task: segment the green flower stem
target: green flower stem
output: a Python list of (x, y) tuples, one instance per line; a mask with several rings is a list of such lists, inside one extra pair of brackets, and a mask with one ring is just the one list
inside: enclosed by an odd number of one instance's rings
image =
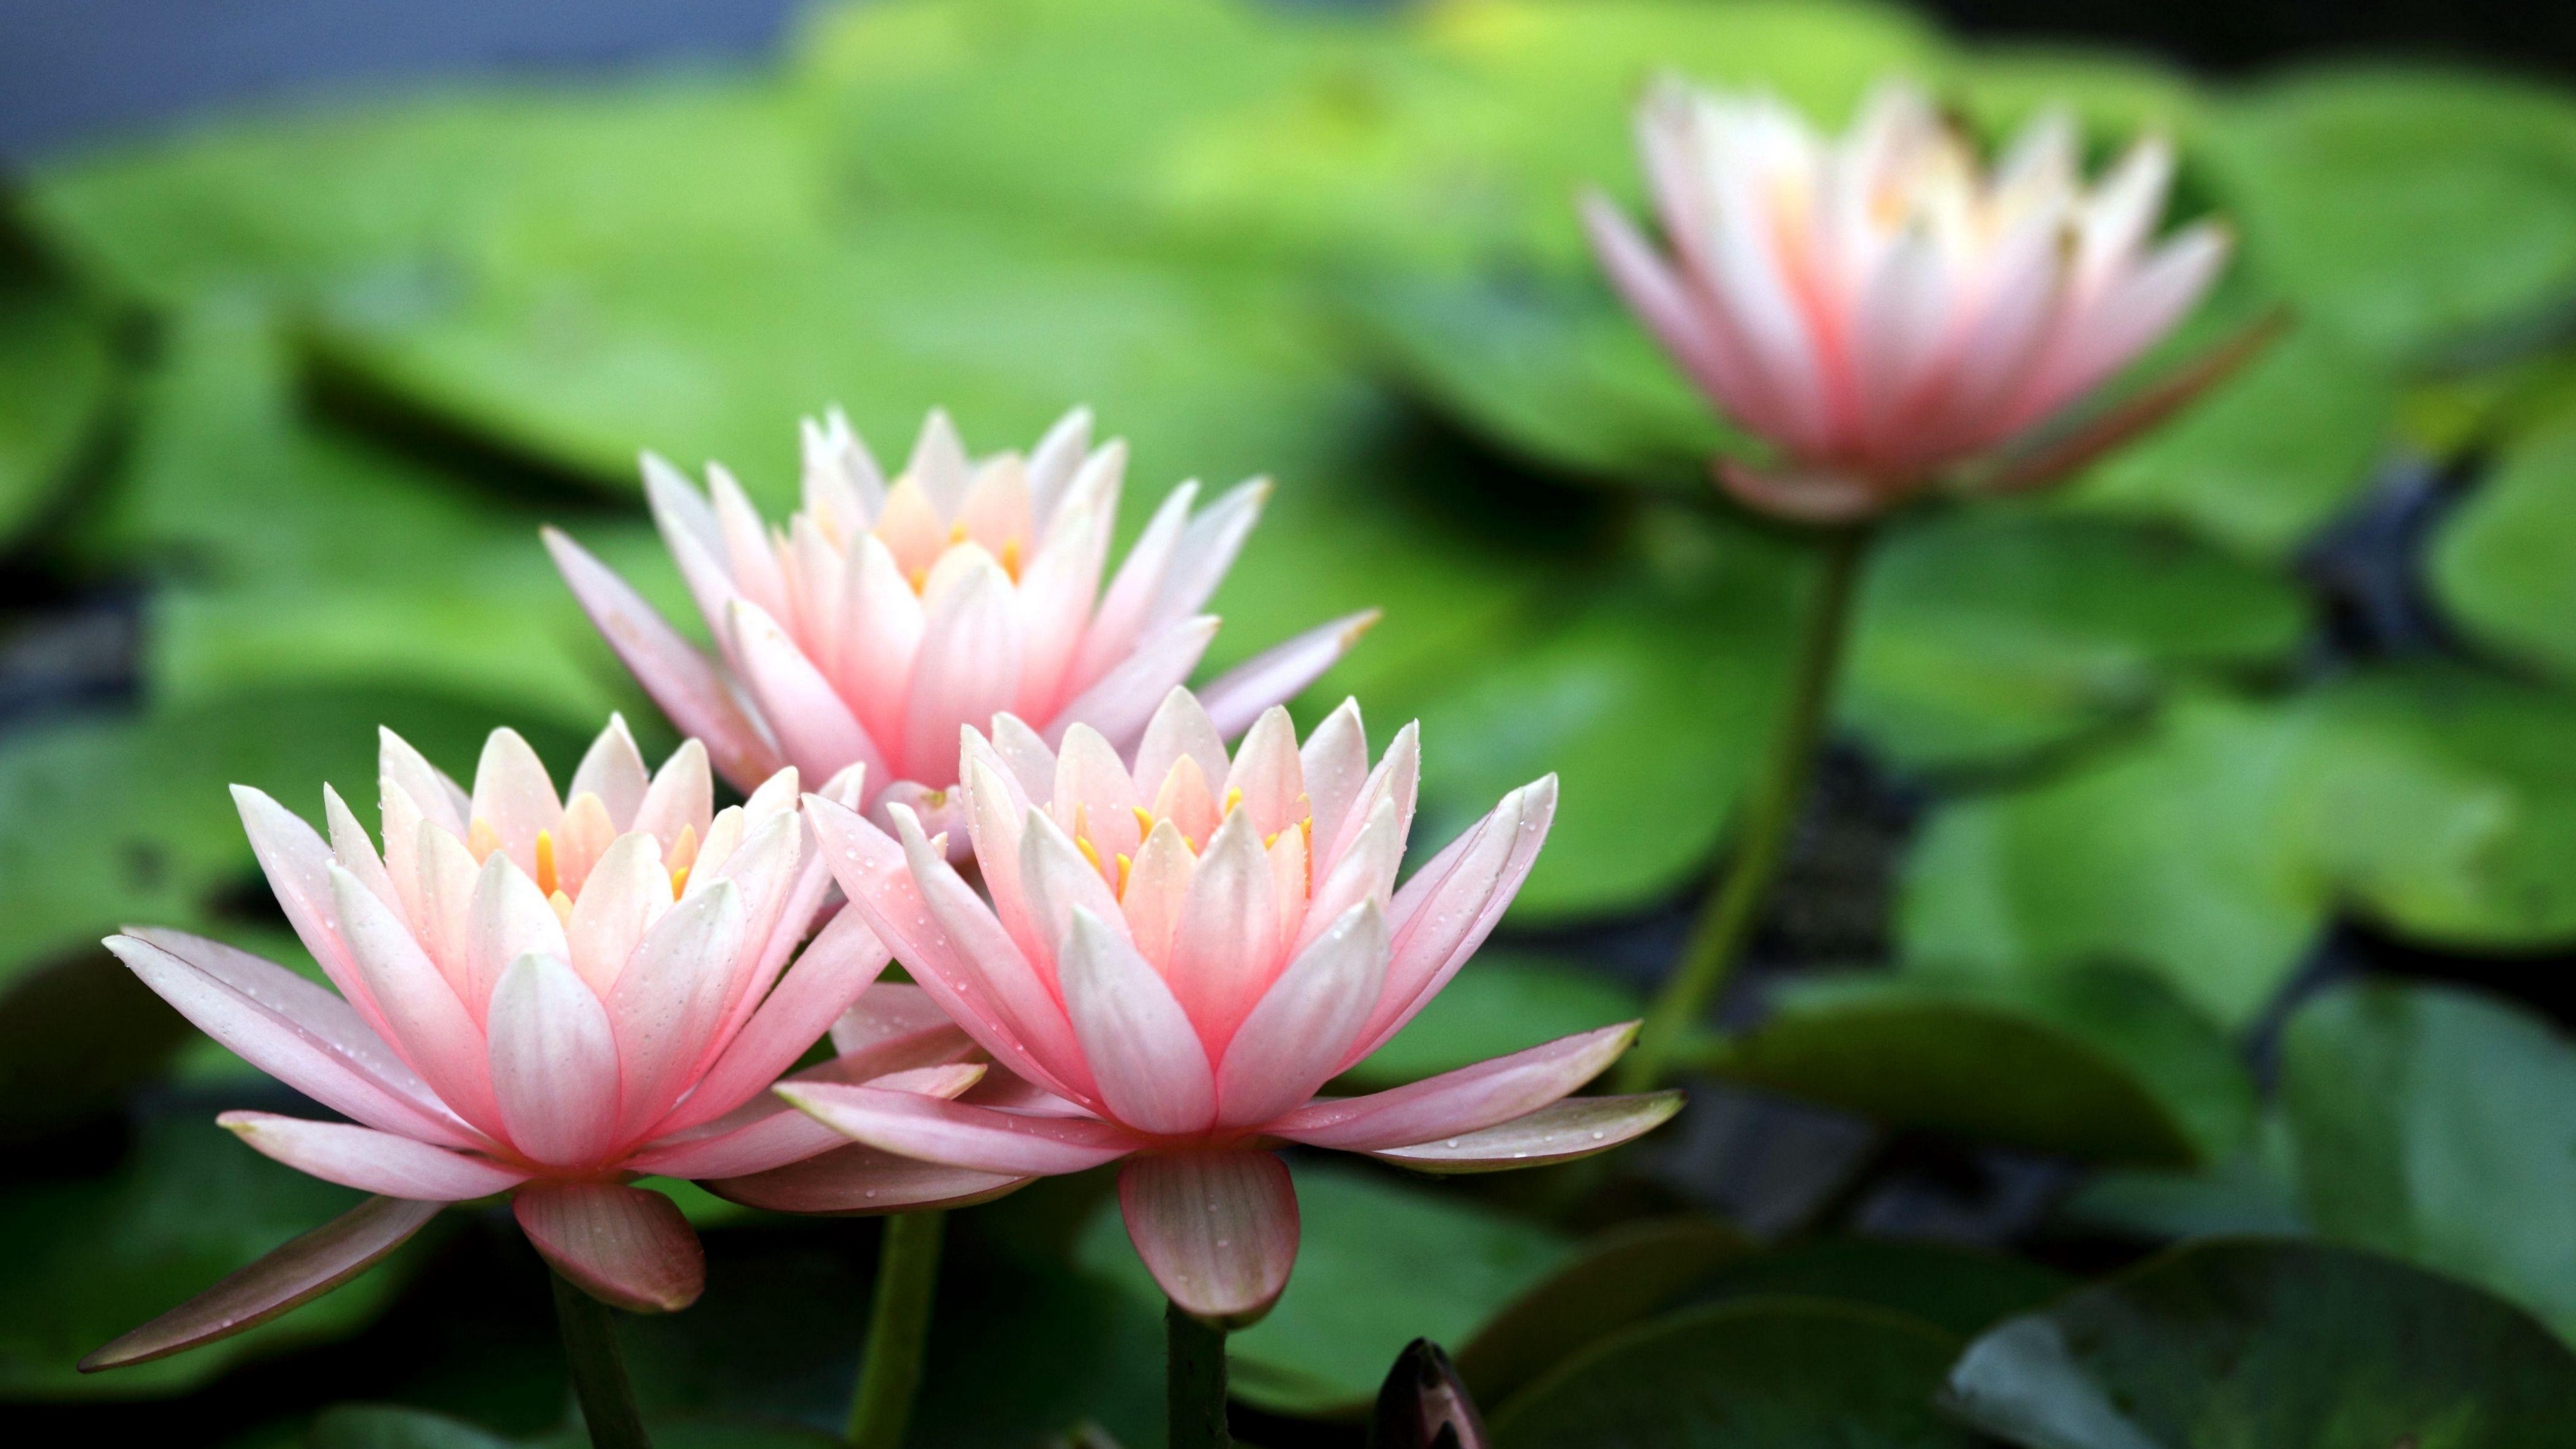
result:
[(550, 1274), (559, 1329), (573, 1384), (593, 1449), (650, 1449), (650, 1442), (638, 1412), (608, 1307), (559, 1274)]
[(1648, 1091), (1661, 1083), (1686, 1032), (1703, 1017), (1723, 987), (1769, 893), (1808, 788), (1814, 757), (1825, 727), (1870, 533), (1866, 525), (1838, 528), (1825, 537), (1823, 566), (1802, 624), (1789, 692), (1758, 776), (1750, 783), (1736, 830), (1732, 862), (1723, 882), (1705, 902), (1680, 962), (1651, 1005), (1637, 1042), (1622, 1062), (1618, 1079), (1621, 1091)]
[(1169, 1449), (1230, 1449), (1231, 1442), (1227, 1419), (1227, 1384), (1224, 1330), (1210, 1325), (1173, 1304), (1167, 1307), (1167, 1393)]
[(847, 1441), (857, 1449), (900, 1449), (922, 1375), (944, 1231), (944, 1214), (936, 1210), (892, 1215), (886, 1218), (863, 1361), (848, 1420)]

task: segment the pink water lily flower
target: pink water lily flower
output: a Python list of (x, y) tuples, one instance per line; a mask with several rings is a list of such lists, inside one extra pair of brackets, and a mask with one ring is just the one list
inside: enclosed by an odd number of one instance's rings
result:
[[(1774, 445), (1783, 461), (1775, 472), (1722, 463), (1719, 479), (1749, 507), (1814, 522), (1868, 517), (1964, 464), (2014, 447), (2089, 395), (2175, 326), (2219, 275), (2231, 247), (2224, 228), (2203, 220), (2155, 242), (2175, 159), (2163, 139), (2144, 138), (2089, 189), (2079, 171), (2080, 135), (2067, 114), (2051, 111), (2032, 121), (1989, 171), (1966, 136), (1916, 88), (1896, 83), (1877, 90), (1845, 137), (1826, 139), (1774, 97), (1713, 95), (1666, 81), (1642, 105), (1636, 130), (1667, 251), (1657, 249), (1603, 196), (1585, 198), (1585, 225), (1614, 285), (1688, 375), (1730, 418)], [(2096, 440), (2042, 469), (2001, 469), (2008, 486), (2034, 486), (2169, 411), (2216, 374), (2201, 368), (2182, 391), (2147, 389), (2130, 409), (2096, 421)]]
[[(725, 776), (746, 790), (787, 762), (816, 779), (861, 763), (882, 793), (940, 824), (952, 820), (945, 790), (958, 781), (958, 731), (1009, 710), (1054, 740), (1075, 720), (1130, 746), (1162, 695), (1195, 669), (1219, 622), (1199, 611), (1229, 570), (1269, 491), (1266, 481), (1245, 483), (1194, 515), (1195, 482), (1172, 491), (1104, 591), (1101, 586), (1128, 450), (1120, 440), (1092, 448), (1089, 411), (1076, 408), (1031, 451), (971, 460), (944, 412), (931, 413), (904, 471), (891, 482), (839, 412), (803, 426), (802, 509), (773, 532), (722, 466), (709, 466), (707, 496), (657, 457), (644, 459), (645, 485), (659, 528), (719, 649), (720, 663), (700, 655), (599, 561), (552, 529), (545, 536), (570, 587), (638, 679), (682, 730), (707, 739)], [(1210, 709), (1228, 738), (1321, 675), (1376, 617), (1370, 612), (1333, 621), (1242, 665), (1209, 688)]]
[[(557, 1270), (603, 1300), (640, 1311), (685, 1307), (703, 1286), (703, 1252), (670, 1197), (628, 1185), (641, 1174), (733, 1179), (842, 1150), (846, 1140), (780, 1104), (767, 1090), (851, 1005), (889, 959), (859, 916), (840, 914), (789, 964), (831, 882), (809, 841), (793, 768), (781, 770), (741, 805), (714, 812), (707, 754), (694, 739), (649, 774), (623, 722), (612, 717), (561, 797), (531, 747), (506, 728), (491, 734), (469, 794), (388, 730), (381, 748), (382, 850), (334, 790), (324, 789), (327, 837), (258, 789), (234, 789), (250, 842), (291, 924), (338, 991), (220, 943), (174, 932), (137, 928), (106, 943), (141, 979), (216, 1040), (349, 1122), (234, 1111), (218, 1119), (268, 1157), (380, 1198), (245, 1275), (92, 1363), (135, 1362), (237, 1328), (328, 1288), (396, 1246), (446, 1203), (506, 1192), (529, 1239)], [(889, 1089), (962, 1092), (982, 1071), (901, 1004), (843, 1020), (836, 1080), (879, 1078)], [(988, 1175), (929, 1177), (907, 1168), (887, 1179), (889, 1207), (987, 1194), (1005, 1184)], [(852, 769), (809, 798), (856, 802), (860, 781)]]
[(1397, 890), (1394, 885), (1414, 812), (1419, 756), (1409, 725), (1372, 769), (1356, 704), (1344, 703), (1301, 748), (1284, 709), (1266, 710), (1230, 758), (1203, 702), (1176, 688), (1145, 727), (1130, 766), (1100, 733), (1077, 724), (1053, 750), (1035, 730), (1007, 714), (964, 738), (964, 815), (991, 904), (975, 893), (909, 809), (892, 809), (893, 837), (839, 804), (808, 801), (814, 828), (842, 888), (916, 979), (1026, 1090), (1016, 1101), (956, 1102), (869, 1085), (784, 1083), (779, 1093), (861, 1143), (928, 1161), (1001, 1175), (1072, 1173), (1125, 1157), (1118, 1190), (1132, 1242), (1170, 1298), (1190, 1313), (1235, 1326), (1260, 1316), (1286, 1285), (1299, 1237), (1294, 1189), (1274, 1146), (1289, 1142), (1355, 1151), (1430, 1172), (1464, 1172), (1537, 1165), (1595, 1153), (1652, 1128), (1678, 1107), (1676, 1095), (1562, 1100), (1612, 1062), (1633, 1036), (1633, 1023), (1581, 1034), (1390, 1091), (1340, 1100), (1317, 1096), (1323, 1085), (1384, 1043), (1442, 989), (1493, 928), (1534, 862), (1557, 800), (1552, 775), (1516, 791)]

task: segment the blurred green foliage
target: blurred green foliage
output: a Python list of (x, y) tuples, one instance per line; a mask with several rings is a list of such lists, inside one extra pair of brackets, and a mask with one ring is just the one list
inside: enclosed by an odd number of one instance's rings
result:
[[(1218, 603), (1220, 667), (1333, 613), (1379, 605), (1387, 620), (1299, 709), (1359, 696), (1378, 739), (1423, 720), (1425, 848), (1540, 772), (1561, 773), (1562, 810), (1514, 924), (1581, 927), (1671, 906), (1707, 877), (1772, 716), (1813, 561), (1805, 539), (1723, 507), (1704, 484), (1708, 456), (1743, 447), (1622, 314), (1583, 252), (1570, 200), (1585, 185), (1636, 200), (1627, 108), (1654, 73), (1767, 87), (1830, 124), (1885, 75), (1917, 75), (1989, 139), (2063, 102), (2098, 159), (2149, 127), (2180, 146), (2179, 211), (2227, 217), (2242, 257), (2171, 356), (2279, 306), (2293, 323), (2272, 351), (2183, 416), (2043, 500), (1893, 519), (1873, 555), (1838, 710), (1841, 737), (1928, 805), (1901, 861), (1888, 971), (1792, 981), (1708, 1069), (1918, 1133), (2110, 1167), (2077, 1206), (2142, 1233), (2253, 1223), (2377, 1251), (2234, 1243), (2189, 1250), (1996, 1329), (2062, 1286), (2030, 1262), (1833, 1241), (1765, 1251), (1702, 1219), (1587, 1234), (1570, 1168), (1521, 1193), (1300, 1167), (1306, 1252), (1278, 1314), (1236, 1342), (1242, 1399), (1286, 1415), (1350, 1414), (1416, 1333), (1462, 1348), (1504, 1445), (1601, 1442), (1965, 1443), (1928, 1405), (1943, 1380), (1977, 1423), (2031, 1445), (2514, 1443), (2528, 1405), (2576, 1403), (2566, 1351), (2515, 1307), (2576, 1336), (2564, 1215), (2576, 1098), (2564, 1040), (2517, 1008), (2445, 990), (2342, 989), (2291, 1018), (2276, 1098), (2260, 1102), (2242, 1048), (2338, 921), (2432, 952), (2536, 955), (2576, 945), (2576, 354), (2576, 100), (2542, 87), (2433, 68), (2341, 67), (2217, 86), (2117, 54), (1969, 45), (1888, 6), (1740, 0), (1434, 0), (1386, 13), (1215, 0), (886, 0), (818, 13), (773, 73), (508, 86), (222, 121), (40, 168), (15, 192), (0, 249), (0, 529), (36, 621), (48, 592), (141, 618), (132, 710), (60, 709), (0, 741), (0, 1138), (57, 1145), (126, 1103), (132, 1144), (0, 1182), (0, 1217), (38, 1251), (1, 1278), (0, 1397), (178, 1394), (261, 1352), (358, 1331), (403, 1285), (384, 1271), (227, 1348), (96, 1381), (70, 1377), (69, 1358), (336, 1209), (330, 1193), (163, 1109), (182, 1028), (90, 944), (130, 920), (281, 946), (222, 786), (253, 782), (311, 816), (327, 778), (365, 812), (378, 722), (459, 770), (492, 724), (516, 724), (560, 765), (610, 708), (671, 743), (553, 577), (534, 529), (565, 523), (678, 618), (685, 598), (639, 507), (637, 451), (728, 463), (766, 507), (793, 496), (796, 416), (837, 404), (889, 455), (941, 404), (980, 451), (1022, 445), (1078, 401), (1135, 444), (1129, 528), (1170, 484), (1271, 474), (1279, 491)], [(921, 1423), (927, 1443), (1021, 1445), (1090, 1421), (1137, 1449), (1159, 1442), (1156, 1324), (1131, 1256), (1094, 1184), (989, 1208), (951, 1266)], [(671, 1442), (769, 1443), (708, 1420), (829, 1423), (864, 1284), (791, 1269), (636, 1336)], [(1345, 1085), (1392, 1084), (1634, 1013), (1631, 989), (1584, 970), (1558, 933), (1542, 955), (1492, 953)], [(2315, 550), (2399, 462), (2441, 482), (2408, 602), (2433, 609), (2432, 639), (2361, 642)], [(347, 1408), (309, 1426), (321, 1446), (528, 1443), (526, 1417)], [(797, 1325), (793, 1393), (762, 1379), (788, 1358), (750, 1324)], [(736, 1214), (716, 1240), (754, 1246), (791, 1230)], [(189, 1055), (186, 1093), (253, 1088)], [(2241, 1351), (2258, 1392), (2230, 1392), (2209, 1366)]]

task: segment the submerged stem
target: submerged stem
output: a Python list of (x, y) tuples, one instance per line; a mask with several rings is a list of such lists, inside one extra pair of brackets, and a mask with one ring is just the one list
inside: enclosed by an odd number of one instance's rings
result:
[(1758, 774), (1745, 795), (1729, 871), (1704, 904), (1680, 962), (1654, 999), (1635, 1047), (1620, 1064), (1620, 1090), (1645, 1091), (1659, 1084), (1686, 1030), (1702, 1018), (1723, 987), (1767, 897), (1806, 794), (1815, 754), (1826, 724), (1870, 530), (1862, 525), (1839, 528), (1826, 536), (1823, 566), (1801, 626), (1789, 690)]
[(846, 1439), (856, 1449), (900, 1449), (922, 1375), (944, 1233), (944, 1214), (935, 1210), (891, 1215), (886, 1220), (862, 1365), (849, 1414)]
[(608, 1307), (558, 1273), (550, 1273), (558, 1325), (572, 1381), (593, 1449), (650, 1449), (650, 1441), (638, 1413)]
[(1167, 1307), (1167, 1396), (1169, 1449), (1230, 1449), (1231, 1442), (1226, 1413), (1227, 1385), (1224, 1330), (1209, 1324), (1173, 1304)]

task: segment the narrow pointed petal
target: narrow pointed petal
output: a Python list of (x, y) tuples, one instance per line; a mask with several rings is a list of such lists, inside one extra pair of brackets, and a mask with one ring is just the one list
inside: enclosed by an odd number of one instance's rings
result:
[(692, 1071), (727, 1006), (725, 969), (742, 947), (747, 924), (742, 893), (731, 881), (721, 880), (675, 907), (648, 933), (620, 976), (606, 1004), (616, 1043), (620, 1078), (619, 1124), (624, 1133), (640, 1132), (665, 1113), (690, 1084)]
[(1329, 870), (1351, 847), (1381, 800), (1394, 802), (1398, 838), (1408, 838), (1418, 799), (1420, 767), (1419, 722), (1410, 722), (1399, 730), (1374, 769), (1369, 772), (1331, 845), (1327, 847), (1318, 828), (1319, 868)]
[(1196, 668), (1220, 622), (1213, 616), (1204, 615), (1172, 625), (1147, 640), (1058, 714), (1057, 725), (1077, 720), (1093, 725), (1115, 747), (1123, 748), (1139, 736), (1157, 702)]
[(815, 779), (826, 778), (852, 762), (866, 763), (873, 778), (892, 779), (878, 745), (773, 617), (747, 601), (736, 601), (728, 617), (728, 627), (750, 691), (759, 702), (764, 720), (777, 735), (786, 761)]
[(1033, 1180), (1026, 1176), (984, 1173), (914, 1160), (836, 1138), (842, 1144), (829, 1152), (760, 1174), (705, 1181), (702, 1185), (721, 1198), (755, 1208), (806, 1215), (861, 1216), (970, 1206), (998, 1198)]
[(1287, 828), (1306, 814), (1305, 791), (1294, 726), (1285, 708), (1275, 705), (1264, 711), (1245, 735), (1225, 778), (1228, 791), (1239, 792), (1241, 807), (1250, 814), (1255, 828), (1266, 838)]
[(505, 727), (492, 731), (478, 764), (472, 800), (472, 820), (489, 824), (498, 836), (502, 846), (524, 871), (534, 872), (537, 834), (551, 829), (561, 819), (562, 803), (542, 761), (518, 732)]
[[(845, 910), (813, 940), (678, 1109), (664, 1130), (677, 1130), (713, 1120), (760, 1093), (788, 1069), (849, 1010), (854, 999), (869, 1001), (891, 994), (893, 987), (869, 989), (892, 958), (858, 912)], [(947, 1018), (933, 1009), (943, 1027)]]
[(1426, 1173), (1474, 1173), (1534, 1167), (1575, 1160), (1614, 1148), (1649, 1132), (1675, 1114), (1683, 1104), (1683, 1093), (1667, 1091), (1637, 1095), (1570, 1098), (1491, 1127), (1412, 1145), (1373, 1149), (1367, 1155)]
[(498, 1118), (488, 1078), (484, 1034), (437, 967), (429, 960), (392, 912), (348, 872), (331, 867), (333, 902), (361, 972), (389, 1030), (388, 1040), (445, 1104), (486, 1133), (498, 1131)]
[(1353, 1098), (1314, 1102), (1273, 1121), (1270, 1132), (1312, 1146), (1369, 1151), (1477, 1131), (1532, 1112), (1572, 1093), (1608, 1067), (1632, 1041), (1638, 1026), (1632, 1022), (1580, 1033), (1391, 1090)]
[(1166, 1296), (1185, 1311), (1231, 1330), (1247, 1327), (1264, 1316), (1284, 1289), (1294, 1265), (1299, 1236), (1299, 1219), (1293, 1183), (1278, 1155), (1264, 1151), (1218, 1151), (1145, 1155), (1132, 1159), (1119, 1173), (1119, 1201), (1132, 1243)]
[(1150, 718), (1137, 747), (1133, 775), (1142, 789), (1158, 789), (1175, 764), (1184, 757), (1195, 760), (1209, 789), (1221, 795), (1229, 780), (1229, 763), (1224, 741), (1199, 700), (1186, 689), (1176, 687), (1167, 693)]
[(1214, 1074), (1191, 1020), (1161, 976), (1117, 932), (1089, 910), (1075, 908), (1060, 974), (1066, 1009), (1107, 1108), (1117, 1121), (1152, 1135), (1181, 1135), (1204, 1130), (1216, 1116), (1217, 1095)]
[(988, 562), (980, 565), (932, 604), (910, 685), (903, 739), (903, 776), (939, 788), (957, 782), (959, 726), (989, 727), (993, 716), (1013, 706), (1022, 671), (1022, 632), (1008, 576)]
[(1007, 714), (996, 718), (992, 725), (991, 742), (994, 750), (1027, 798), (1040, 798), (1052, 787), (1057, 767), (1055, 755), (1038, 733), (1016, 716)]
[(1088, 686), (1101, 679), (1150, 635), (1147, 622), (1197, 493), (1196, 482), (1185, 482), (1168, 495), (1136, 540), (1098, 606), (1075, 659), (1071, 679), (1075, 686)]
[(1981, 485), (1981, 491), (2008, 493), (2044, 487), (2070, 475), (2168, 418), (2259, 356), (2289, 326), (2286, 312), (2273, 311), (2149, 382), (2067, 433), (2012, 459)]
[(1383, 915), (1375, 901), (1365, 901), (1346, 912), (1284, 971), (1246, 1018), (1228, 1046), (1217, 1079), (1220, 1124), (1236, 1127), (1263, 1124), (1303, 1105), (1339, 1070), (1343, 1056), (1369, 1019), (1385, 975), (1388, 937)]
[(600, 1301), (634, 1312), (671, 1312), (690, 1306), (704, 1290), (705, 1253), (694, 1231), (668, 1197), (642, 1189), (600, 1182), (532, 1183), (513, 1194), (512, 1211), (529, 1240), (554, 1269)]
[(739, 781), (761, 779), (778, 767), (778, 753), (738, 704), (713, 664), (666, 623), (648, 603), (610, 569), (557, 530), (545, 529), (545, 542), (569, 587), (595, 626), (642, 688), (685, 735), (704, 741), (727, 778)]
[(566, 791), (567, 800), (587, 793), (598, 797), (614, 825), (630, 825), (650, 784), (650, 773), (622, 715), (612, 714), (609, 722), (584, 755)]
[(1408, 885), (1409, 895), (1390, 916), (1396, 927), (1386, 990), (1368, 1029), (1344, 1067), (1383, 1044), (1441, 990), (1491, 934), (1534, 865), (1552, 823), (1557, 797), (1557, 779), (1551, 774), (1506, 797), (1480, 828), (1484, 833), (1452, 870), (1418, 894)]
[(1347, 850), (1313, 886), (1302, 937), (1295, 948), (1301, 950), (1350, 909), (1368, 900), (1389, 907), (1394, 879), (1401, 865), (1404, 841), (1396, 822), (1396, 807), (1392, 800), (1380, 800)]
[(710, 1132), (675, 1143), (657, 1143), (627, 1158), (622, 1166), (631, 1171), (685, 1178), (732, 1177), (768, 1171), (847, 1145), (847, 1139), (816, 1119), (774, 1100), (763, 1105), (777, 1108), (731, 1126), (732, 1118), (709, 1124)]
[(1238, 485), (1192, 519), (1177, 542), (1153, 603), (1142, 625), (1146, 634), (1194, 615), (1215, 591), (1232, 566), (1274, 487), (1267, 478), (1255, 478)]
[(1172, 943), (1196, 860), (1177, 828), (1168, 820), (1159, 821), (1133, 857), (1124, 893), (1119, 897), (1119, 907), (1137, 950), (1167, 975)]
[[(477, 1137), (432, 1097), (425, 1086), (341, 1001), (282, 968), (259, 962), (272, 975), (229, 972), (230, 981), (198, 967), (173, 946), (204, 958), (217, 943), (165, 936), (149, 940), (118, 934), (105, 944), (137, 977), (202, 1030), (254, 1066), (319, 1103), (381, 1130), (459, 1148), (477, 1145)], [(327, 1007), (309, 997), (327, 998)]]
[(573, 960), (563, 924), (545, 895), (504, 852), (495, 851), (479, 871), (468, 903), (462, 978), (454, 981), (458, 994), (473, 1015), (488, 1024), (488, 1004), (497, 983), (514, 962), (531, 953), (566, 961)]
[(1370, 772), (1365, 732), (1357, 701), (1346, 698), (1308, 737), (1300, 751), (1301, 773), (1310, 805), (1318, 876), (1329, 871), (1340, 856), (1336, 844), (1352, 829), (1348, 818)]
[(490, 1016), (491, 1077), (503, 1124), (519, 1154), (541, 1163), (583, 1167), (605, 1161), (615, 1138), (618, 1101), (618, 1049), (606, 1010), (588, 985), (560, 958), (524, 954), (503, 972), (493, 994)]
[[(712, 825), (712, 782), (709, 753), (699, 739), (684, 740), (653, 777), (629, 829), (653, 835), (667, 853), (686, 832), (703, 844)], [(768, 779), (786, 765), (780, 760), (752, 780)]]
[(1277, 907), (1269, 863), (1249, 822), (1238, 813), (1225, 821), (1210, 840), (1187, 887), (1174, 933), (1166, 976), (1210, 1050), (1220, 1052), (1270, 983), (1276, 952)]
[(305, 1120), (261, 1112), (237, 1111), (219, 1115), (216, 1122), (268, 1157), (313, 1176), (371, 1193), (440, 1203), (480, 1198), (524, 1182), (529, 1174), (479, 1157), (471, 1157), (406, 1137), (348, 1124)]
[(1056, 824), (1043, 813), (1031, 811), (1023, 829), (1017, 875), (1030, 928), (1044, 958), (1057, 959), (1066, 948), (1074, 912), (1087, 911), (1097, 920), (1117, 920), (1121, 937), (1125, 935), (1119, 900), (1097, 866), (1091, 863)]
[(332, 855), (336, 862), (353, 873), (388, 905), (398, 910), (405, 909), (405, 904), (364, 828), (333, 787), (326, 783), (324, 789), (326, 830)]
[(388, 728), (379, 728), (379, 786), (396, 785), (410, 795), (426, 817), (461, 837), (466, 831), (470, 809), (470, 799), (459, 785)]
[(308, 824), (257, 788), (235, 785), (232, 794), (247, 837), (273, 893), (296, 935), (367, 1024), (382, 1036), (386, 1027), (343, 936), (333, 903), (330, 870), (334, 861), (330, 847)]
[(875, 1148), (925, 1161), (1001, 1175), (1047, 1175), (1081, 1171), (1127, 1155), (1145, 1140), (1124, 1127), (1090, 1118), (1026, 1116), (912, 1093), (865, 1086), (788, 1082), (774, 1088), (779, 1095), (847, 1137)]
[(1063, 415), (1047, 432), (1029, 455), (1026, 471), (1033, 515), (1042, 529), (1088, 454), (1094, 419), (1088, 406), (1076, 406)]
[[(558, 925), (556, 941), (567, 943), (551, 953), (566, 959), (593, 991), (604, 997), (610, 993), (641, 940), (673, 905), (670, 872), (664, 868), (658, 840), (640, 830), (619, 838), (601, 859), (579, 900), (574, 904), (568, 931)], [(549, 920), (553, 910), (538, 898)], [(521, 950), (543, 950), (537, 945), (526, 945)], [(516, 952), (502, 959), (516, 960)]]
[(297, 1237), (168, 1312), (104, 1345), (79, 1361), (79, 1371), (86, 1373), (152, 1361), (254, 1328), (340, 1287), (399, 1248), (446, 1205), (378, 1195), (321, 1227)]
[(959, 432), (944, 408), (934, 408), (928, 415), (904, 470), (905, 476), (918, 483), (944, 518), (954, 517), (972, 480), (972, 467)]

